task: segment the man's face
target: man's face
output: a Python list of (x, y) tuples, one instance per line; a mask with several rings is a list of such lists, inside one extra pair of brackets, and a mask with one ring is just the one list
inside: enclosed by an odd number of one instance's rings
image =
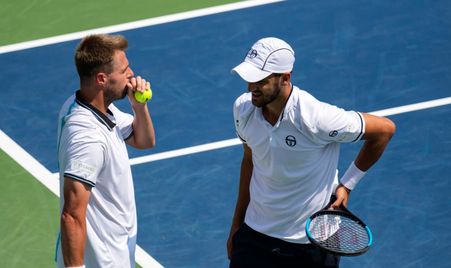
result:
[(276, 74), (272, 74), (260, 81), (253, 83), (248, 83), (248, 89), (252, 94), (252, 104), (258, 107), (263, 107), (268, 104), (275, 100), (279, 95), (281, 91), (282, 87), (280, 80), (281, 80), (281, 76)]
[(117, 50), (113, 58), (113, 70), (108, 76), (108, 84), (105, 90), (105, 97), (111, 102), (115, 100), (122, 99), (127, 95), (128, 88), (127, 85), (131, 79), (134, 75), (133, 71), (130, 69), (128, 59), (127, 59), (124, 51)]

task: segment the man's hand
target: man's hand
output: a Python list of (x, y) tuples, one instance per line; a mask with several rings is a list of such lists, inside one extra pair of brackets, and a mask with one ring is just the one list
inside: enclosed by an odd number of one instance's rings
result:
[(127, 94), (130, 101), (130, 102), (134, 108), (136, 105), (141, 106), (145, 105), (147, 103), (141, 103), (136, 100), (134, 96), (135, 91), (145, 92), (148, 89), (150, 89), (150, 83), (140, 76), (136, 76), (138, 77), (132, 77), (127, 85), (128, 90)]
[(350, 192), (351, 191), (344, 186), (345, 185), (339, 184), (335, 192), (336, 197), (336, 201), (332, 204), (330, 208), (335, 209), (339, 208), (343, 203), (343, 206), (347, 207), (348, 200)]

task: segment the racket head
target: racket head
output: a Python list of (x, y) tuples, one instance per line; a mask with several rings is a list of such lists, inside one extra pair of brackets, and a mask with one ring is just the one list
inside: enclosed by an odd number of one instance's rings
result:
[(373, 241), (372, 233), (369, 227), (361, 220), (344, 207), (339, 208), (341, 209), (324, 209), (315, 213), (307, 220), (305, 230), (307, 236), (311, 243), (324, 250), (335, 255), (346, 256), (355, 256), (360, 255), (368, 251)]

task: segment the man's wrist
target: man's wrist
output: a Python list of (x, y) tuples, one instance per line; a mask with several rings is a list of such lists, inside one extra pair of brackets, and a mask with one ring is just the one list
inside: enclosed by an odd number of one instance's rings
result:
[(337, 188), (341, 187), (349, 194), (351, 191), (352, 190), (346, 187), (346, 186), (341, 183), (340, 183)]
[(340, 180), (340, 183), (344, 186), (349, 190), (353, 190), (358, 183), (364, 176), (366, 173), (355, 166), (354, 162), (352, 162), (347, 170)]

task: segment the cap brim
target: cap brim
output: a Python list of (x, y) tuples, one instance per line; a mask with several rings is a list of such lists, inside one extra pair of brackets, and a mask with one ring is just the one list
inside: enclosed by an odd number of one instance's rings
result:
[(233, 71), (231, 72), (236, 72), (241, 78), (247, 82), (252, 83), (257, 82), (262, 80), (268, 76), (271, 75), (271, 72), (265, 71), (262, 70), (247, 62), (243, 62), (231, 70)]

